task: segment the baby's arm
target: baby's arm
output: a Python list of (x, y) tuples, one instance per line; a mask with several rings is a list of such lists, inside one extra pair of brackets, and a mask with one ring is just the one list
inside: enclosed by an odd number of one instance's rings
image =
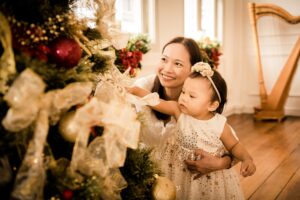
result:
[(254, 163), (252, 158), (247, 151), (239, 141), (234, 136), (228, 124), (225, 124), (224, 130), (220, 138), (224, 145), (227, 149), (230, 152), (238, 159), (242, 161), (241, 166), (240, 172), (244, 177), (253, 175), (256, 170), (256, 167)]
[[(180, 110), (177, 102), (175, 101), (168, 101), (160, 99), (160, 103), (154, 106), (149, 106), (153, 109), (162, 113), (170, 115), (175, 116), (176, 120), (177, 120), (180, 114)], [(126, 88), (128, 92), (134, 95), (141, 97), (143, 97), (151, 93), (151, 92), (148, 91), (136, 86), (131, 87), (127, 88)]]

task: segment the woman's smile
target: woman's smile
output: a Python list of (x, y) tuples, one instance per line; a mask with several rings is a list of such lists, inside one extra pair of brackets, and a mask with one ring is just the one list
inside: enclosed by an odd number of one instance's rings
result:
[(176, 78), (162, 73), (161, 72), (161, 77), (166, 80), (173, 80)]

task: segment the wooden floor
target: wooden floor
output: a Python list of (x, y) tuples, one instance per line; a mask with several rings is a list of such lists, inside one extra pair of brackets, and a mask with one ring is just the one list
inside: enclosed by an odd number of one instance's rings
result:
[[(274, 199), (283, 200), (287, 199), (294, 200), (300, 200), (300, 117), (287, 117), (282, 123), (265, 121), (261, 122), (254, 121), (252, 115), (248, 114), (242, 114), (240, 115), (232, 115), (228, 117), (228, 123), (232, 125), (241, 141), (247, 149), (254, 159), (257, 169), (256, 173), (253, 176), (245, 178), (241, 177), (241, 182), (245, 195), (246, 199), (257, 200), (269, 200)], [(240, 164), (234, 167), (239, 171)]]

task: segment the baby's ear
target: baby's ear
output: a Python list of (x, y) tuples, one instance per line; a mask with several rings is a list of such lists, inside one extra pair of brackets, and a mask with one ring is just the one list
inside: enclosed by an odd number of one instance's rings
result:
[(210, 112), (214, 112), (219, 106), (220, 105), (218, 101), (213, 101), (215, 102), (212, 102), (208, 108), (208, 109)]

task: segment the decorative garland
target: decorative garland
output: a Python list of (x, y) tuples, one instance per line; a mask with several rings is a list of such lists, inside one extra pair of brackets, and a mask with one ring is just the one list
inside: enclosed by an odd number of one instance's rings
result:
[(203, 51), (207, 54), (208, 58), (208, 60), (204, 62), (208, 62), (213, 68), (217, 69), (219, 65), (219, 62), (220, 58), (219, 58), (222, 54), (221, 50), (221, 46), (220, 42), (216, 40), (212, 40), (208, 37), (204, 37), (197, 41), (199, 47), (201, 51)]
[(137, 75), (139, 69), (140, 71), (142, 67), (141, 62), (143, 54), (147, 53), (150, 49), (150, 41), (147, 35), (141, 34), (138, 35), (134, 36), (129, 39), (126, 47), (116, 51), (116, 54), (117, 58), (115, 62), (116, 65), (121, 72), (123, 72), (128, 71), (131, 77), (132, 76), (133, 77)]

